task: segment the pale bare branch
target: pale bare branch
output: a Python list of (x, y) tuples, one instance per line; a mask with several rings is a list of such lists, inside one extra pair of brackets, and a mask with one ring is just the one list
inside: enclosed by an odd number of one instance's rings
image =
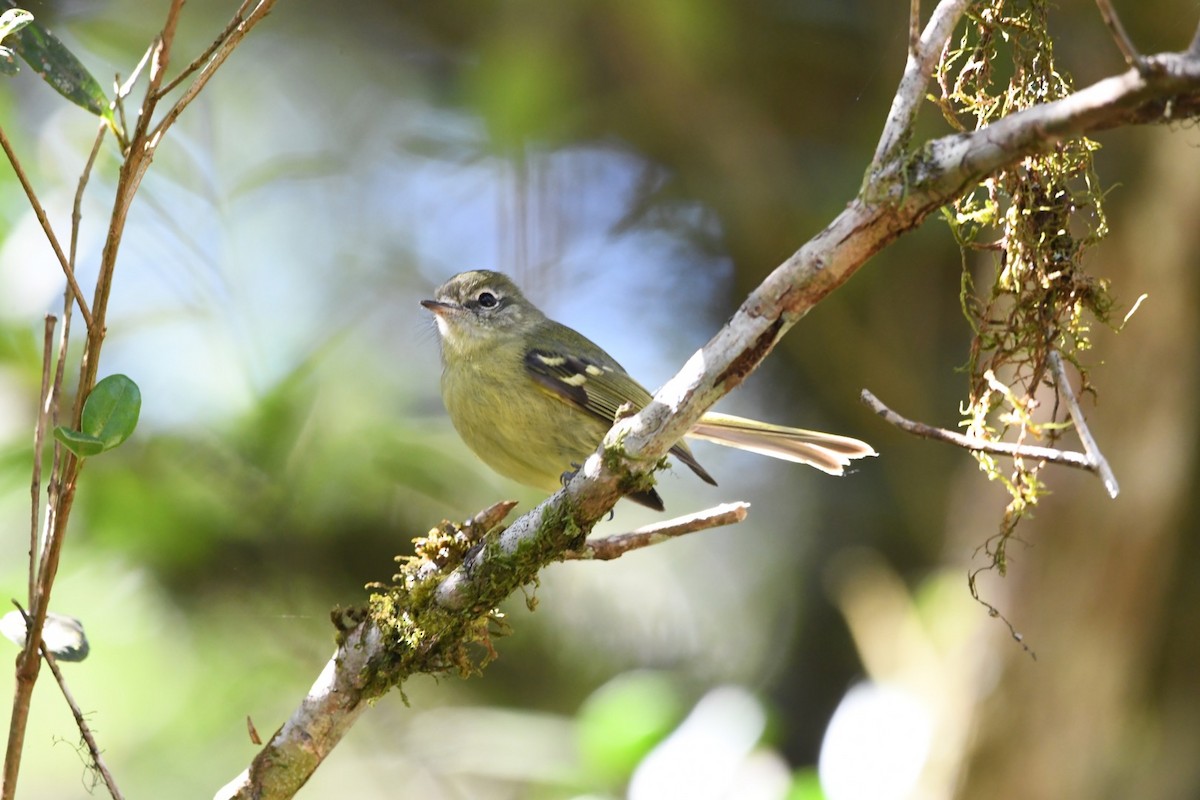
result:
[(665, 521), (644, 526), (633, 531), (587, 540), (582, 548), (575, 550), (568, 550), (563, 553), (563, 560), (613, 560), (632, 550), (658, 544), (673, 538), (700, 531), (741, 522), (746, 518), (750, 504), (745, 502), (733, 502), (719, 505), (715, 507)]
[(255, 758), (249, 767), (215, 794), (214, 800), (290, 798), (308, 779), (368, 706), (361, 677), (367, 675), (370, 661), (379, 651), (381, 644), (378, 629), (365, 623), (346, 635), (344, 642), (329, 661), (299, 706)]
[[(924, 31), (910, 42), (905, 68), (882, 131), (868, 175), (872, 175), (886, 163), (895, 158), (898, 153), (910, 140), (912, 128), (919, 110), (924, 101), (927, 87), (941, 52), (969, 4), (971, 0), (942, 0), (936, 6)], [(910, 10), (910, 25), (914, 33), (919, 27), (919, 5), (913, 0), (914, 6)]]
[(1075, 393), (1071, 386), (1062, 358), (1058, 351), (1053, 349), (1049, 351), (1048, 357), (1058, 390), (1064, 394), (1067, 400), (1069, 412), (1075, 428), (1086, 453), (1090, 469), (1100, 477), (1111, 497), (1115, 499), (1119, 493), (1119, 486), (1112, 470), (1091, 433)]
[(1024, 458), (1096, 472), (1095, 467), (1086, 454), (1052, 448), (995, 441), (967, 435), (912, 420), (902, 416), (885, 405), (868, 390), (863, 389), (859, 398), (887, 422), (900, 429), (921, 437), (949, 443), (968, 450), (1017, 458)]

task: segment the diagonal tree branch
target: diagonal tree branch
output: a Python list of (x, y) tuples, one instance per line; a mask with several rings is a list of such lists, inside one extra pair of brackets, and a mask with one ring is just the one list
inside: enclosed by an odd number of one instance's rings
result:
[(1096, 0), (1102, 19), (1110, 31), (1118, 48), (1121, 52), (1128, 66), (1136, 68), (1140, 66), (1140, 57), (1134, 45), (1109, 0)]
[[(1011, 115), (979, 131), (948, 136), (910, 150), (907, 145), (911, 124), (937, 57), (968, 4), (963, 0), (944, 0), (935, 8), (892, 106), (866, 186), (833, 221), (776, 269), (745, 301), (730, 320), (638, 414), (618, 422), (568, 485), (510, 526), (467, 552), (458, 566), (429, 567), (437, 586), (404, 611), (408, 615), (457, 613), (460, 620), (480, 620), (506, 596), (534, 578), (542, 567), (581, 547), (588, 532), (631, 486), (639, 485), (708, 408), (756, 368), (791, 327), (818, 302), (852, 276), (870, 257), (986, 176), (1025, 157), (1052, 148), (1058, 141), (1122, 124), (1164, 121), (1200, 111), (1200, 53), (1163, 54), (1145, 58), (1140, 68), (1101, 81), (1066, 98)], [(217, 793), (217, 797), (289, 798), (307, 779), (360, 713), (366, 700), (384, 690), (374, 678), (375, 671), (421, 652), (445, 652), (448, 637), (463, 635), (465, 622), (441, 629), (414, 645), (389, 640), (370, 616), (352, 628), (334, 656), (311, 693), (241, 775)], [(430, 662), (447, 670), (445, 660)]]

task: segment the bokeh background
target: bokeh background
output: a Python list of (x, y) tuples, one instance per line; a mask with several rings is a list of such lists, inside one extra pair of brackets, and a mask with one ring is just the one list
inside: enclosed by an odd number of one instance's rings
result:
[[(364, 599), (363, 583), (391, 575), (393, 557), (440, 518), (462, 519), (499, 498), (541, 499), (486, 472), (457, 439), (439, 405), (437, 340), (417, 301), (465, 267), (507, 270), (546, 311), (596, 339), (650, 387), (665, 381), (770, 270), (820, 228), (856, 193), (904, 62), (908, 4), (873, 0), (758, 0), (319, 2), (285, 0), (233, 57), (164, 143), (133, 208), (116, 279), (102, 373), (126, 372), (143, 388), (143, 422), (130, 442), (86, 466), (52, 607), (85, 620), (93, 654), (66, 674), (127, 797), (209, 797), (253, 757), (246, 717), (266, 736), (285, 719), (333, 651), (328, 609)], [(700, 444), (697, 454), (722, 484), (714, 490), (679, 469), (660, 481), (670, 511), (681, 513), (737, 498), (753, 503), (750, 520), (600, 564), (559, 564), (505, 606), (513, 629), (482, 679), (416, 678), (369, 711), (300, 795), (315, 798), (1174, 798), (1200, 795), (1200, 608), (1195, 404), (1200, 351), (1200, 132), (1182, 125), (1104, 133), (1097, 161), (1114, 233), (1087, 261), (1127, 307), (1143, 292), (1150, 297), (1122, 333), (1096, 328), (1089, 419), (1124, 488), (1112, 502), (1092, 475), (1053, 471), (1050, 495), (1020, 530), (1007, 577), (982, 574), (979, 590), (1022, 634), (1023, 645), (968, 595), (967, 580), (1007, 501), (963, 453), (891, 430), (856, 400), (863, 386), (909, 417), (955, 427), (970, 331), (959, 310), (961, 259), (949, 230), (935, 219), (888, 249), (799, 324), (758, 372), (721, 409), (867, 438), (882, 454), (844, 479)], [(0, 587), (24, 599), (31, 449), (43, 315), (61, 308), (61, 274), (7, 166), (0, 185)], [(62, 236), (96, 121), (51, 92), (28, 70), (0, 85), (0, 117)], [(144, 0), (28, 3), (104, 82), (135, 65), (166, 10)], [(37, 690), (21, 785), (24, 798), (86, 797), (90, 784), (65, 705), (46, 676)], [(1092, 3), (1066, 2), (1052, 12), (1060, 65), (1082, 85), (1123, 67)], [(1135, 42), (1147, 52), (1184, 48), (1197, 21), (1195, 4), (1157, 0), (1119, 8)], [(99, 162), (84, 206), (80, 283), (92, 283), (116, 174), (111, 144)], [(181, 63), (209, 43), (238, 3), (198, 0), (188, 4), (176, 49)], [(600, 531), (619, 532), (652, 518), (624, 503)], [(945, 132), (931, 108), (920, 132)]]

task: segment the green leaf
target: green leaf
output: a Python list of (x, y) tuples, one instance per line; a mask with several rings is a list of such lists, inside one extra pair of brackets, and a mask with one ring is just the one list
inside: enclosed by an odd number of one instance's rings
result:
[(53, 432), (54, 437), (73, 453), (81, 458), (96, 455), (104, 451), (104, 444), (100, 439), (62, 426), (57, 426)]
[[(12, 49), (25, 60), (38, 75), (57, 91), (73, 103), (105, 119), (114, 120), (107, 96), (99, 83), (76, 57), (52, 34), (38, 23), (26, 20), (17, 15), (12, 18), (20, 23), (9, 32), (14, 32), (11, 43)], [(3, 4), (11, 8), (4, 16), (21, 9), (16, 9), (10, 0), (3, 0)]]
[(141, 400), (140, 391), (135, 382), (123, 374), (114, 374), (107, 377), (97, 383), (85, 401), (81, 421), (82, 433), (101, 442), (104, 450), (115, 448), (127, 439), (136, 426), (140, 412)]

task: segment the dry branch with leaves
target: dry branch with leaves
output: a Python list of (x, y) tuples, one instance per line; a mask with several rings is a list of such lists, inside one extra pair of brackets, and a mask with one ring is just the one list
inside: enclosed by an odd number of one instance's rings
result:
[[(121, 443), (135, 425), (140, 401), (136, 387), (128, 379), (118, 382), (116, 395), (102, 398), (98, 382), (111, 288), (130, 206), (165, 134), (248, 32), (270, 12), (275, 0), (245, 0), (208, 50), (166, 81), (184, 1), (172, 0), (162, 30), (110, 103), (91, 74), (52, 36), (23, 11), (17, 27), (8, 30), (17, 37), (17, 51), (69, 100), (101, 116), (101, 123), (76, 192), (67, 255), (7, 137), (0, 128), (0, 141), (67, 279), (58, 344), (52, 356), (53, 332), (58, 320), (46, 317), (41, 400), (34, 438), (27, 630), (24, 646), (17, 660), (15, 689), (0, 798), (10, 800), (15, 796), (33, 691), (44, 657), (51, 667), (79, 723), (93, 763), (114, 799), (121, 795), (50, 654), (43, 646), (43, 633), (80, 474), (87, 458)], [(75, 278), (81, 202), (93, 166), (109, 133), (118, 145), (119, 170), (113, 206), (90, 304)], [(72, 312), (77, 308), (85, 326), (78, 379), (73, 388), (65, 385), (64, 375), (70, 349)], [(42, 444), (53, 427), (55, 440), (46, 483), (47, 501), (44, 517), (41, 512)], [(125, 104), (144, 76), (144, 96), (136, 111), (132, 131), (125, 127)], [(113, 439), (103, 439), (108, 432), (90, 417), (121, 420), (122, 431)], [(60, 407), (74, 394), (74, 406), (65, 412)], [(95, 412), (102, 399), (106, 401), (103, 415)]]

